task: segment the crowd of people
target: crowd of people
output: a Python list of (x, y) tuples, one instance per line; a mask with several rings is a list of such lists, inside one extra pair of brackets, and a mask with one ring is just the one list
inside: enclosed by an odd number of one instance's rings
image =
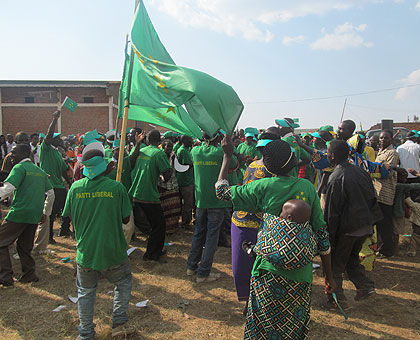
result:
[[(336, 131), (331, 125), (322, 126), (314, 133), (296, 134), (297, 123), (291, 118), (277, 119), (275, 125), (261, 130), (250, 128), (237, 131), (230, 137), (221, 130), (211, 136), (205, 134), (199, 139), (169, 131), (162, 134), (157, 129), (146, 133), (137, 127), (127, 131), (127, 145), (121, 145), (119, 134), (114, 129), (102, 135), (95, 130), (66, 137), (54, 132), (60, 115), (57, 110), (46, 133), (0, 136), (0, 154), (2, 161), (0, 199), (10, 206), (0, 228), (0, 286), (11, 288), (14, 284), (11, 256), (21, 259), (22, 274), (17, 280), (22, 283), (38, 282), (33, 254), (53, 254), (47, 245), (56, 243), (55, 237), (73, 237), (77, 244), (77, 263), (76, 284), (78, 291), (79, 339), (93, 339), (95, 335), (94, 305), (98, 281), (102, 276), (115, 285), (112, 336), (128, 335), (136, 330), (129, 324), (127, 314), (133, 279), (126, 250), (138, 233), (147, 235), (147, 247), (142, 260), (166, 264), (165, 234), (192, 227), (194, 231), (185, 274), (198, 283), (218, 281), (220, 274), (212, 271), (213, 259), (218, 246), (231, 247), (233, 277), (238, 300), (245, 302), (246, 325), (243, 339), (306, 339), (309, 331), (314, 256), (320, 255), (325, 277), (326, 309), (348, 309), (342, 284), (344, 273), (356, 288), (355, 301), (375, 297), (375, 284), (367, 272), (372, 270), (375, 259), (393, 257), (398, 251), (400, 237), (408, 238), (407, 256), (415, 256), (420, 244), (420, 132), (409, 131), (403, 144), (396, 146), (393, 131), (385, 130), (367, 140), (363, 131), (355, 133), (356, 125), (352, 120), (341, 121)], [(121, 181), (116, 181), (120, 149), (123, 154)], [(54, 223), (58, 217), (61, 221), (58, 234), (54, 234)]]

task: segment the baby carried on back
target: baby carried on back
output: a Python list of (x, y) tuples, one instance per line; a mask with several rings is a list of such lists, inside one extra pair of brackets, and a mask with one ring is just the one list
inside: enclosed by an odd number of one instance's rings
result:
[(245, 252), (252, 256), (258, 255), (262, 257), (279, 269), (283, 269), (292, 270), (301, 268), (311, 262), (318, 251), (317, 246), (317, 239), (309, 223), (311, 215), (311, 207), (305, 201), (293, 199), (284, 203), (280, 216), (276, 216), (265, 213), (263, 219), (260, 229), (258, 233), (257, 243), (253, 245), (246, 241), (244, 241), (242, 246)]

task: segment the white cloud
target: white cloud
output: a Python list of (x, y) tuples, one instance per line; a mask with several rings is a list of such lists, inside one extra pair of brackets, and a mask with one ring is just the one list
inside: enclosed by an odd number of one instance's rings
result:
[(370, 42), (366, 42), (360, 34), (360, 32), (366, 31), (367, 25), (363, 24), (356, 26), (350, 23), (345, 23), (342, 25), (340, 25), (335, 28), (334, 33), (325, 33), (324, 28), (321, 32), (325, 35), (311, 44), (311, 48), (315, 50), (342, 50), (347, 48), (364, 47), (371, 47), (373, 44)]
[[(417, 69), (409, 74), (406, 78), (400, 80), (401, 83), (405, 86), (413, 85), (416, 84), (420, 84), (420, 69)], [(407, 97), (417, 89), (419, 88), (417, 87), (410, 87), (406, 88), (403, 88), (398, 90), (395, 98), (401, 100), (406, 98)]]
[(357, 7), (359, 8), (372, 3), (380, 3), (383, 1), (377, 0), (301, 0), (289, 1), (267, 0), (261, 1), (247, 0), (148, 0), (148, 5), (155, 6), (161, 11), (169, 15), (174, 18), (180, 23), (186, 26), (195, 28), (206, 29), (233, 37), (239, 36), (245, 39), (256, 41), (269, 42), (275, 37), (270, 26), (280, 22), (286, 22), (295, 18), (304, 17), (311, 15), (324, 15), (334, 11), (342, 11)]
[(302, 35), (301, 35), (293, 37), (285, 36), (282, 41), (284, 45), (288, 46), (294, 43), (303, 43), (305, 39), (306, 38)]

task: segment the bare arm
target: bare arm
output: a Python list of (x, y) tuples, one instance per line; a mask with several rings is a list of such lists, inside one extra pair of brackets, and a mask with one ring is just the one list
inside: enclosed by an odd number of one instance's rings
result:
[(53, 136), (56, 126), (58, 120), (60, 116), (60, 111), (57, 111), (53, 113), (53, 119), (49, 126), (47, 134), (45, 138), (45, 143), (50, 146)]
[(171, 178), (173, 171), (173, 169), (171, 168), (169, 168), (162, 173), (163, 181), (165, 182), (169, 181), (170, 177)]
[(223, 139), (221, 144), (224, 152), (224, 155), (221, 169), (219, 175), (218, 180), (228, 179), (228, 174), (231, 161), (234, 149), (231, 137), (229, 135), (225, 135)]
[(325, 255), (320, 255), (325, 273), (325, 285), (326, 285), (325, 289), (325, 293), (333, 293), (336, 289), (336, 285), (334, 280), (333, 279), (332, 269), (331, 262), (331, 254), (329, 253)]
[(131, 155), (130, 154), (130, 159), (131, 167), (134, 168), (136, 161), (137, 157), (139, 156), (140, 150), (140, 146), (146, 135), (144, 130), (140, 135), (137, 131), (135, 137), (136, 143), (135, 147)]
[(298, 136), (296, 135), (294, 136), (297, 143), (300, 147), (306, 151), (311, 155), (314, 153), (314, 149), (307, 145), (303, 143), (302, 139)]
[(67, 172), (67, 170), (63, 172), (62, 175), (62, 176), (68, 184), (69, 186), (69, 188), (72, 184), (72, 182)]

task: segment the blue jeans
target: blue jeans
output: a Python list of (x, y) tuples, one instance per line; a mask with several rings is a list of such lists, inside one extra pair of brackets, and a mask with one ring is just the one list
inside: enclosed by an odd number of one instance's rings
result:
[(115, 284), (114, 292), (113, 309), (113, 313), (112, 317), (113, 327), (126, 323), (128, 319), (127, 314), (132, 285), (132, 278), (129, 260), (118, 265), (110, 267), (100, 271), (95, 270), (77, 265), (77, 270), (76, 285), (78, 289), (78, 310), (80, 323), (79, 327), (79, 331), (81, 339), (93, 339), (95, 335), (95, 324), (93, 323), (94, 309), (94, 305), (96, 297), (96, 290), (99, 279), (102, 275), (111, 283)]
[(217, 248), (219, 237), (219, 233), (224, 221), (226, 208), (208, 208), (210, 209), (197, 208), (195, 217), (196, 217), (194, 234), (193, 236), (192, 245), (188, 259), (187, 268), (191, 270), (197, 270), (197, 277), (208, 277), (211, 271), (214, 255)]

